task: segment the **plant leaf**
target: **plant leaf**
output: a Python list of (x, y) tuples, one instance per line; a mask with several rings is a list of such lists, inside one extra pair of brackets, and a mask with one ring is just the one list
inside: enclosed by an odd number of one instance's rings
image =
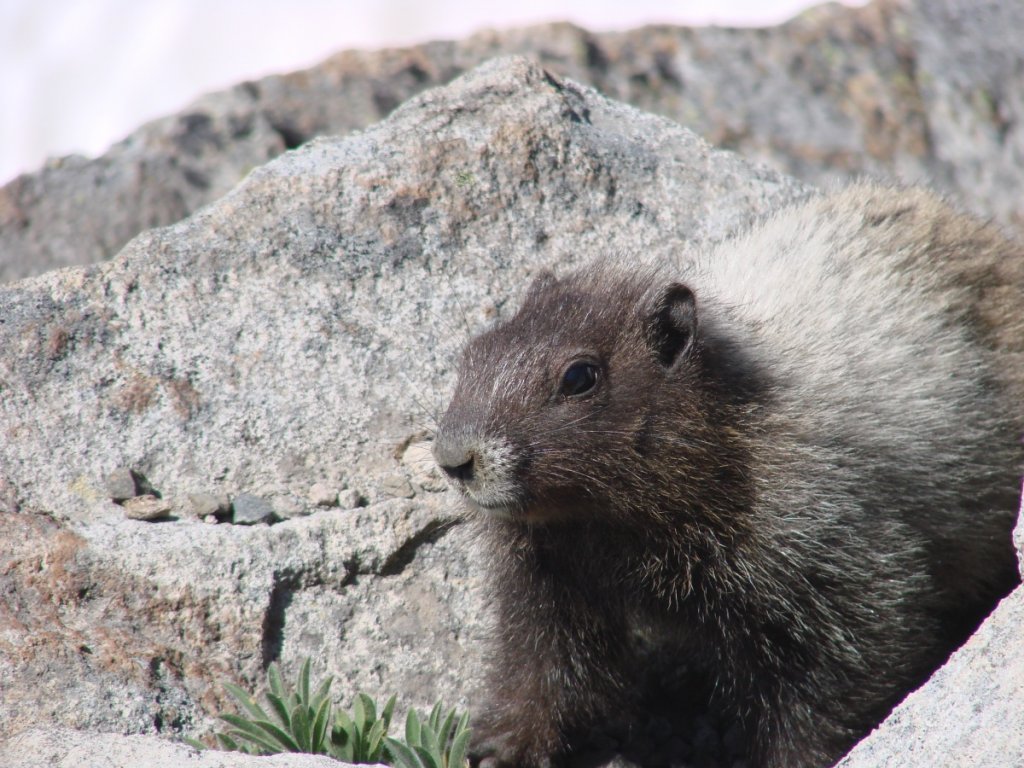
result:
[(335, 720), (335, 729), (339, 728), (346, 734), (346, 738), (350, 740), (354, 738), (356, 734), (356, 728), (354, 723), (348, 713), (340, 709), (336, 711)]
[(432, 709), (428, 721), (435, 734), (440, 730), (439, 727), (442, 710), (442, 706), (441, 702), (437, 702)]
[[(376, 705), (374, 699), (365, 693), (360, 693), (356, 695), (363, 703), (366, 716), (365, 726), (368, 726), (377, 720), (376, 709)], [(368, 728), (363, 729), (368, 731)]]
[(313, 696), (310, 705), (313, 710), (318, 709), (321, 701), (328, 697), (333, 680), (333, 676), (328, 676), (319, 686)]
[(270, 721), (262, 720), (248, 720), (237, 715), (221, 714), (221, 718), (233, 726), (238, 733), (266, 745), (275, 752), (292, 751), (300, 751), (298, 745), (292, 736)]
[(389, 737), (385, 738), (386, 750), (390, 756), (392, 764), (397, 768), (425, 768), (424, 764), (413, 750), (406, 744), (394, 738)]
[(270, 663), (267, 674), (269, 687), (271, 692), (282, 700), (288, 699), (288, 693), (283, 683), (279, 668), (276, 663)]
[(449, 745), (453, 727), (455, 723), (455, 708), (452, 708), (449, 712), (441, 726), (437, 735), (437, 739), (440, 752), (442, 755), (446, 750)]
[(429, 750), (423, 747), (415, 747), (414, 750), (417, 756), (419, 757), (425, 768), (442, 768), (440, 757), (436, 752), (433, 753)]
[(222, 749), (228, 751), (242, 751), (238, 743), (227, 734), (225, 733), (217, 732), (215, 736)]
[(352, 709), (353, 719), (357, 726), (361, 735), (368, 730), (367, 721), (367, 713), (365, 707), (364, 698), (362, 694), (356, 694), (353, 700)]
[(421, 727), (417, 712), (414, 708), (410, 708), (407, 715), (405, 732), (406, 738), (406, 743), (411, 747), (421, 744)]
[(310, 674), (311, 660), (308, 656), (304, 661), (300, 669), (298, 688), (298, 692), (299, 700), (303, 705), (308, 706), (310, 699)]
[(281, 698), (272, 692), (267, 692), (265, 696), (278, 719), (286, 730), (290, 730), (291, 726), (290, 714), (287, 707)]
[(303, 704), (299, 704), (291, 711), (291, 732), (295, 741), (299, 746), (299, 751), (309, 752), (310, 728), (309, 714), (307, 709)]
[(396, 700), (396, 695), (393, 694), (386, 703), (381, 715), (381, 719), (385, 722), (385, 732), (389, 729)]
[(199, 740), (192, 737), (185, 737), (181, 740), (194, 749), (198, 751), (205, 751), (209, 750), (209, 746)]
[(249, 714), (254, 719), (269, 719), (267, 715), (250, 694), (238, 686), (228, 682), (224, 682), (224, 687), (238, 702)]
[(362, 758), (374, 763), (378, 757), (383, 738), (386, 733), (387, 728), (383, 719), (379, 719), (373, 725), (366, 737), (365, 748)]
[(323, 698), (314, 716), (311, 728), (311, 751), (315, 754), (323, 754), (326, 750), (325, 741), (326, 731), (329, 726), (331, 717), (332, 705), (329, 698)]
[[(420, 746), (429, 753), (432, 757), (436, 758), (436, 762), (440, 763), (442, 751), (441, 746), (439, 743), (436, 731), (428, 723), (421, 726), (421, 735)], [(417, 745), (412, 745), (415, 749)]]
[[(242, 738), (255, 743), (262, 749), (271, 754), (290, 751), (284, 746), (285, 742), (277, 738), (258, 726), (256, 722), (250, 721), (236, 715), (224, 714), (219, 716), (234, 727), (228, 732), (232, 737)], [(284, 733), (285, 741), (290, 738)]]
[(354, 726), (345, 711), (337, 710), (335, 717), (335, 723), (332, 728), (330, 754), (347, 762), (356, 762), (356, 748), (354, 736)]
[(466, 754), (471, 734), (470, 730), (464, 727), (463, 723), (468, 722), (468, 717), (464, 715), (456, 731), (455, 737), (448, 754), (445, 768), (463, 768), (467, 765)]

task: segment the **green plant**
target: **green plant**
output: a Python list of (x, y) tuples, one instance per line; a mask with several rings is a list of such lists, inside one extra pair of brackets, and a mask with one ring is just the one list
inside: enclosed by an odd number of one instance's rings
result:
[[(222, 713), (219, 717), (231, 726), (227, 731), (214, 733), (220, 748), (262, 755), (286, 752), (325, 754), (348, 763), (384, 763), (401, 768), (467, 768), (466, 752), (470, 735), (468, 713), (458, 716), (454, 708), (445, 713), (439, 701), (424, 722), (416, 709), (410, 709), (406, 720), (405, 741), (387, 737), (396, 698), (391, 695), (378, 717), (376, 701), (362, 692), (353, 699), (351, 714), (339, 709), (335, 711), (329, 697), (332, 678), (328, 677), (311, 694), (310, 679), (310, 661), (308, 657), (302, 664), (294, 690), (289, 689), (283, 681), (278, 667), (273, 663), (268, 670), (268, 690), (265, 695), (269, 712), (244, 690), (230, 683), (223, 684), (247, 715)], [(196, 749), (207, 749), (206, 745), (194, 739), (185, 739)]]
[[(268, 673), (268, 690), (265, 696), (270, 708), (270, 714), (248, 693), (236, 685), (225, 683), (225, 687), (238, 702), (248, 717), (237, 714), (223, 714), (219, 717), (231, 726), (227, 732), (214, 734), (222, 749), (263, 755), (284, 752), (303, 752), (328, 755), (350, 763), (376, 763), (382, 760), (386, 737), (395, 703), (395, 696), (390, 697), (378, 718), (374, 700), (362, 693), (356, 694), (350, 715), (342, 710), (335, 712), (328, 695), (333, 678), (328, 677), (311, 694), (310, 685), (310, 660), (306, 659), (302, 664), (295, 689), (291, 691), (283, 682), (278, 667), (271, 663)], [(196, 740), (187, 739), (192, 746), (203, 749), (207, 746)]]
[(362, 692), (355, 696), (352, 717), (340, 710), (338, 712), (330, 752), (331, 756), (350, 763), (373, 763), (386, 762), (382, 756), (385, 746), (385, 741), (396, 699), (393, 694), (387, 701), (379, 719), (376, 715), (376, 705), (373, 699)]
[(386, 738), (386, 748), (392, 759), (391, 764), (399, 768), (462, 768), (469, 764), (465, 756), (470, 736), (468, 712), (456, 720), (456, 709), (449, 710), (442, 720), (443, 708), (439, 701), (433, 708), (428, 719), (423, 723), (415, 709), (410, 709), (407, 717), (404, 742), (393, 738)]

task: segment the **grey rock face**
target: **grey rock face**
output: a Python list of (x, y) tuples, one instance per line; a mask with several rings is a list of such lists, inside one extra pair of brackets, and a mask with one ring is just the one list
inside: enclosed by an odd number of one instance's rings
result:
[[(459, 338), (486, 319), (487, 302), (513, 300), (516, 290), (539, 265), (572, 266), (601, 254), (676, 259), (685, 244), (722, 237), (764, 211), (805, 193), (794, 181), (711, 148), (685, 129), (561, 83), (521, 60), (486, 66), (448, 91), (434, 91), (406, 105), (386, 123), (346, 141), (321, 139), (258, 170), (219, 203), (175, 227), (147, 232), (128, 246), (115, 263), (56, 273), (0, 289), (5, 322), (0, 328), (0, 374), (6, 382), (0, 424), (21, 438), (0, 445), (0, 470), (18, 491), (21, 505), (82, 522), (109, 518), (102, 481), (116, 467), (135, 466), (166, 499), (215, 489), (251, 494), (295, 484), (304, 499), (308, 480), (346, 473), (366, 479), (371, 502), (411, 494), (407, 472), (390, 447), (422, 429), (440, 402)], [(56, 350), (45, 341), (59, 330), (64, 342)]]
[(328, 757), (302, 754), (283, 754), (265, 757), (214, 751), (198, 753), (190, 747), (154, 737), (79, 732), (66, 729), (44, 730), (40, 729), (27, 732), (0, 746), (0, 764), (8, 768), (109, 768), (116, 766), (139, 768), (279, 768), (348, 768), (349, 764), (339, 762)]
[(223, 195), (240, 177), (282, 151), (320, 135), (341, 134), (373, 124), (411, 96), (453, 78), (485, 60), (508, 53), (525, 53), (553, 72), (594, 86), (609, 96), (678, 121), (719, 146), (736, 149), (799, 178), (819, 184), (869, 174), (929, 182), (955, 195), (979, 212), (1024, 233), (1024, 203), (1018, 193), (1024, 179), (1024, 57), (1016, 32), (1024, 26), (1024, 4), (1011, 0), (878, 0), (863, 9), (824, 6), (773, 29), (651, 27), (624, 33), (593, 34), (566, 24), (479, 34), (458, 42), (438, 42), (403, 50), (342, 53), (309, 70), (250, 83), (201, 99), (181, 114), (150, 123), (98, 159), (69, 158), (13, 181), (0, 191), (0, 280), (9, 280), (68, 264), (92, 263), (112, 256), (128, 239), (144, 229), (172, 223)]
[(972, 638), (920, 689), (909, 696), (880, 727), (857, 746), (836, 768), (1017, 768), (1024, 764), (1024, 718), (1021, 713), (1024, 700), (1024, 648), (1020, 642), (1021, 628), (1024, 624), (1024, 589), (1018, 588), (1002, 602)]
[[(0, 586), (5, 614), (0, 635), (0, 737), (41, 725), (135, 733), (208, 731), (212, 714), (228, 707), (221, 680), (255, 688), (276, 659), (292, 677), (303, 657), (312, 656), (315, 675), (335, 674), (335, 693), (346, 705), (357, 690), (402, 696), (402, 706), (473, 702), (487, 615), (473, 543), (429, 466), (422, 442), (453, 375), (452, 356), (464, 335), (511, 308), (530, 276), (542, 267), (568, 268), (599, 255), (675, 260), (691, 245), (721, 238), (765, 211), (809, 194), (799, 183), (710, 146), (681, 127), (560, 80), (519, 58), (489, 63), (446, 88), (424, 93), (380, 125), (346, 139), (319, 139), (256, 170), (223, 199), (171, 228), (144, 233), (109, 263), (53, 273), (0, 288), (0, 491)], [(205, 524), (187, 513), (161, 524), (124, 520), (124, 509), (110, 501), (104, 479), (117, 467), (132, 467), (187, 511), (191, 495), (247, 494), (306, 506), (284, 523), (257, 526)], [(308, 496), (314, 483), (345, 489), (339, 507), (320, 508)]]

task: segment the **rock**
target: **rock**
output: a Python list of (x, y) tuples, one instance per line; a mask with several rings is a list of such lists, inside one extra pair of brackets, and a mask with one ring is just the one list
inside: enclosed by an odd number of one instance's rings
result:
[[(442, 402), (460, 338), (487, 321), (471, 310), (498, 295), (509, 308), (532, 273), (549, 264), (568, 269), (601, 253), (639, 254), (654, 260), (681, 259), (688, 247), (723, 237), (761, 213), (808, 193), (799, 183), (709, 146), (681, 127), (556, 80), (521, 59), (486, 65), (446, 90), (431, 92), (397, 110), (391, 119), (350, 139), (320, 139), (255, 171), (229, 196), (178, 226), (143, 233), (115, 261), (83, 270), (62, 271), (0, 289), (0, 368), (7, 389), (0, 405), (0, 427), (24, 439), (0, 442), (0, 468), (16, 488), (22, 503), (69, 520), (85, 519), (92, 497), (103, 497), (89, 482), (110, 466), (144, 464), (165, 497), (183, 498), (196, 488), (286, 488), (298, 477), (307, 487), (339, 465), (359, 480), (363, 495), (376, 499), (383, 478), (401, 469), (387, 450), (388, 437), (423, 428), (423, 399)], [(39, 345), (50, 326), (66, 327), (71, 341), (58, 366)], [(406, 137), (428, 131), (437, 139), (424, 146)], [(280, 461), (282, 442), (302, 460)]]
[(977, 632), (928, 682), (899, 705), (884, 723), (856, 747), (836, 768), (1018, 768), (1024, 764), (1024, 647), (1020, 640), (1024, 619), (1024, 588), (1020, 587), (1004, 599)]
[(172, 508), (171, 502), (165, 499), (159, 498), (151, 494), (147, 494), (124, 500), (123, 506), (126, 518), (137, 520), (153, 521), (167, 518), (171, 514)]
[(350, 765), (325, 756), (290, 753), (260, 757), (231, 752), (211, 751), (198, 752), (184, 744), (149, 736), (124, 736), (120, 734), (90, 733), (61, 728), (57, 729), (38, 729), (25, 732), (5, 744), (0, 741), (0, 763), (7, 768), (93, 768), (131, 767), (158, 768), (245, 768), (346, 768)]
[(189, 513), (194, 517), (203, 518), (210, 516), (217, 516), (226, 515), (230, 512), (231, 504), (226, 494), (192, 493), (187, 495), (187, 504)]
[(108, 497), (115, 502), (121, 502), (136, 496), (140, 493), (136, 480), (136, 476), (129, 468), (121, 467), (111, 472), (105, 479), (105, 486)]
[(309, 502), (315, 506), (322, 507), (330, 507), (338, 505), (338, 490), (323, 483), (318, 483), (313, 484), (309, 491), (308, 498)]
[[(173, 223), (224, 194), (253, 168), (286, 150), (290, 142), (272, 125), (250, 91), (243, 86), (209, 99), (200, 99), (184, 112), (147, 124), (96, 159), (74, 156), (51, 161), (40, 171), (18, 177), (0, 190), (0, 279), (11, 280), (63, 266), (94, 262), (114, 256), (130, 238), (147, 228)], [(61, 355), (63, 333), (54, 328), (51, 348), (54, 355)]]
[(346, 489), (338, 492), (338, 502), (337, 506), (343, 509), (354, 509), (364, 505), (364, 499), (359, 492), (353, 489)]
[[(773, 29), (647, 27), (631, 31), (596, 34), (565, 24), (478, 34), (459, 42), (435, 42), (407, 49), (340, 53), (310, 70), (265, 78), (202, 98), (181, 113), (146, 125), (97, 159), (67, 158), (11, 182), (0, 191), (0, 280), (10, 280), (68, 264), (92, 263), (111, 257), (128, 239), (146, 228), (173, 223), (223, 195), (235, 182), (273, 156), (320, 135), (344, 134), (374, 124), (411, 96), (448, 81), (486, 60), (512, 52), (531, 56), (552, 72), (594, 86), (609, 96), (674, 119), (717, 145), (734, 149), (809, 182), (823, 184), (868, 174), (926, 181), (958, 197), (980, 213), (1024, 233), (1024, 201), (1018, 193), (1024, 181), (1024, 128), (1024, 53), (1015, 32), (1024, 26), (1024, 4), (1010, 0), (878, 0), (861, 9), (826, 4)], [(68, 340), (58, 326), (48, 336), (51, 354), (59, 357)]]
[[(911, 693), (881, 725), (852, 750), (836, 768), (1017, 768), (1024, 764), (1024, 648), (1019, 640), (1024, 623), (1024, 586), (1020, 586), (1004, 598), (973, 636), (919, 689)], [(1024, 573), (1024, 543), (1020, 534), (1024, 529), (1024, 500), (1022, 496), (1022, 505), (1014, 535), (1018, 553), (1018, 565)]]
[[(175, 226), (142, 234), (107, 264), (55, 273), (0, 288), (0, 433), (19, 438), (0, 441), (0, 594), (0, 764), (18, 764), (50, 749), (37, 740), (68, 727), (125, 733), (209, 733), (215, 714), (231, 706), (224, 680), (255, 689), (273, 661), (292, 679), (304, 656), (313, 658), (315, 677), (333, 673), (339, 699), (361, 689), (381, 698), (397, 691), (404, 705), (475, 702), (487, 617), (482, 570), (453, 498), (432, 493), (359, 507), (361, 495), (379, 500), (411, 474), (419, 486), (415, 441), (396, 457), (391, 448), (402, 435), (419, 434), (451, 384), (459, 337), (512, 310), (529, 276), (547, 265), (566, 270), (601, 253), (671, 262), (809, 191), (785, 176), (712, 148), (678, 125), (616, 103), (515, 58), (489, 63), (445, 88), (423, 93), (379, 125), (345, 139), (319, 139), (256, 170), (229, 195)], [(112, 466), (141, 466), (169, 498), (184, 498), (196, 488), (308, 488), (342, 468), (359, 488), (340, 492), (339, 507), (267, 526), (208, 525), (189, 518), (151, 526), (130, 522), (95, 483)], [(994, 701), (972, 700), (983, 724), (1000, 715), (1005, 734), (1017, 734), (1016, 683), (991, 676), (1013, 658), (1000, 607), (954, 688), (991, 692)], [(111, 768), (140, 764), (118, 752), (132, 736), (85, 746), (83, 756), (112, 754)], [(974, 740), (943, 744), (941, 757), (970, 767)], [(253, 499), (252, 506), (274, 508), (269, 498), (243, 493)]]
[(436, 464), (431, 453), (431, 444), (426, 441), (412, 442), (402, 454), (401, 460), (411, 473), (413, 481), (424, 490), (438, 492), (447, 489), (447, 484)]
[(399, 474), (391, 474), (384, 477), (381, 482), (381, 489), (385, 498), (413, 498), (415, 495), (415, 490), (407, 478)]
[(264, 498), (250, 494), (237, 494), (232, 501), (233, 516), (231, 520), (234, 524), (247, 525), (272, 522), (278, 518), (271, 502)]
[[(312, 657), (314, 678), (332, 673), (339, 700), (361, 689), (381, 699), (396, 692), (404, 706), (474, 702), (487, 617), (480, 565), (454, 499), (436, 492), (359, 507), (360, 498), (383, 499), (386, 478), (409, 473), (392, 449), (401, 436), (423, 432), (426, 413), (445, 399), (461, 337), (513, 308), (530, 276), (546, 266), (568, 269), (601, 253), (672, 260), (809, 191), (789, 178), (712, 148), (685, 129), (555, 78), (520, 58), (496, 61), (399, 108), (387, 121), (348, 138), (316, 140), (252, 172), (237, 189), (181, 224), (141, 235), (110, 263), (49, 274), (0, 288), (0, 435), (0, 477), (21, 512), (0, 516), (0, 691), (0, 740), (27, 727), (202, 735), (217, 726), (212, 716), (232, 706), (223, 681), (257, 689), (273, 661), (292, 679), (304, 657)], [(113, 466), (143, 466), (166, 498), (185, 499), (197, 489), (306, 489), (343, 471), (351, 487), (339, 495), (339, 506), (269, 526), (209, 525), (187, 516), (155, 526), (129, 522), (93, 483)], [(46, 346), (53, 327), (67, 331), (62, 357), (54, 361)]]

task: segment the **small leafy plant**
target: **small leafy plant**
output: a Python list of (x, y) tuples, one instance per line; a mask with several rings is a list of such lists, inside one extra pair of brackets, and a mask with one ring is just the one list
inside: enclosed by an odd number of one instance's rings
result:
[[(329, 693), (333, 678), (328, 677), (311, 693), (310, 678), (310, 659), (302, 663), (294, 691), (284, 683), (277, 665), (271, 663), (268, 673), (267, 710), (248, 693), (236, 685), (225, 683), (225, 687), (237, 701), (246, 714), (221, 714), (220, 718), (230, 726), (227, 731), (214, 733), (221, 749), (260, 755), (288, 752), (324, 754), (348, 763), (383, 763), (401, 768), (466, 768), (466, 752), (470, 735), (468, 713), (459, 716), (454, 708), (445, 713), (442, 705), (437, 702), (425, 722), (415, 709), (410, 709), (406, 720), (405, 741), (387, 737), (396, 697), (390, 697), (378, 716), (375, 700), (363, 693), (358, 693), (353, 701), (351, 713), (334, 709)], [(206, 745), (194, 739), (185, 739), (196, 749), (207, 749)]]
[(404, 742), (391, 738), (386, 739), (387, 749), (393, 760), (391, 764), (400, 768), (461, 768), (468, 764), (465, 756), (471, 732), (468, 728), (469, 716), (467, 712), (456, 720), (457, 714), (454, 708), (448, 711), (442, 721), (443, 707), (439, 701), (433, 708), (428, 719), (423, 723), (415, 709), (410, 710), (407, 717)]
[[(350, 715), (342, 710), (335, 711), (328, 694), (334, 678), (328, 677), (311, 694), (310, 681), (310, 660), (306, 659), (302, 664), (295, 690), (291, 690), (284, 684), (278, 667), (271, 663), (268, 673), (268, 690), (265, 696), (270, 708), (269, 713), (248, 693), (236, 685), (225, 682), (225, 686), (249, 717), (236, 714), (223, 714), (219, 717), (231, 726), (227, 731), (215, 733), (215, 738), (222, 749), (262, 755), (284, 752), (302, 752), (327, 755), (351, 763), (381, 763), (384, 744), (395, 703), (394, 695), (389, 699), (378, 718), (374, 700), (362, 692), (356, 695)], [(191, 746), (205, 748), (201, 742), (189, 738)]]

